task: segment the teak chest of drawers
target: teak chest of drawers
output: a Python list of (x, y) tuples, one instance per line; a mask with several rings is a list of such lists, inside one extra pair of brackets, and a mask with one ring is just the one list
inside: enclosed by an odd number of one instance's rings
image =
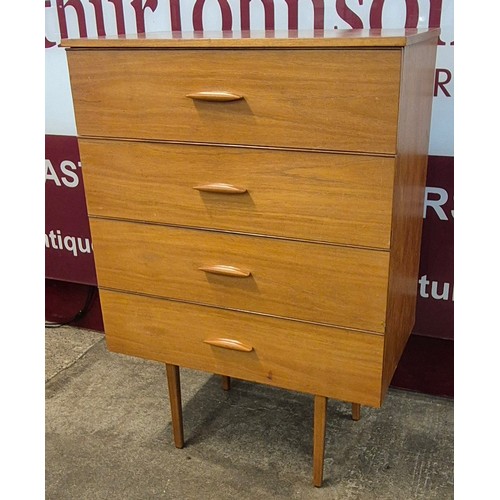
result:
[(353, 418), (358, 420), (360, 405), (380, 407), (414, 323), (421, 229), (435, 58), (438, 30), (379, 32), (335, 30), (282, 38), (278, 33), (175, 36), (171, 34), (66, 40), (74, 104), (107, 343), (109, 350), (166, 363), (175, 445), (184, 446), (178, 366), (221, 374), (226, 388), (233, 377), (315, 395), (313, 482), (318, 487), (322, 482), (327, 397), (353, 403)]

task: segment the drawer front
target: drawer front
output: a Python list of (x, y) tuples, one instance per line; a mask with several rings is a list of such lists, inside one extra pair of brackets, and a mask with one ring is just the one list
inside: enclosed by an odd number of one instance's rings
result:
[(384, 333), (389, 257), (389, 252), (339, 247), (328, 245), (227, 234), (215, 232), (91, 218), (91, 227), (99, 286), (136, 292), (230, 308)]
[[(269, 146), (389, 153), (395, 153), (401, 58), (401, 50), (335, 50), (80, 50), (67, 52), (78, 133), (82, 135)], [(239, 96), (239, 100), (217, 102), (198, 100), (187, 96), (201, 93), (223, 92)]]
[[(389, 249), (390, 239), (392, 192), (395, 159), (369, 156), (295, 152), (257, 149), (183, 145), (80, 139), (79, 146), (82, 160), (89, 214), (95, 215), (278, 236)], [(235, 188), (244, 192), (234, 193)]]
[[(112, 351), (225, 375), (275, 386), (373, 406), (380, 406), (383, 340), (381, 336), (237, 312), (101, 290), (101, 299), (108, 348)], [(207, 343), (223, 338), (236, 341), (228, 345), (248, 349), (239, 351)]]

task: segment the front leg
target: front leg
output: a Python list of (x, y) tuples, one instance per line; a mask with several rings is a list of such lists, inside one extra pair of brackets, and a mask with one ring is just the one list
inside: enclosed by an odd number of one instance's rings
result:
[(322, 396), (314, 396), (314, 412), (313, 463), (313, 484), (317, 487), (321, 487), (323, 479), (324, 458), (325, 440), (327, 409), (327, 398)]
[(166, 371), (169, 396), (171, 411), (174, 443), (177, 448), (183, 448), (184, 444), (183, 422), (182, 413), (181, 392), (180, 385), (179, 366), (166, 364)]

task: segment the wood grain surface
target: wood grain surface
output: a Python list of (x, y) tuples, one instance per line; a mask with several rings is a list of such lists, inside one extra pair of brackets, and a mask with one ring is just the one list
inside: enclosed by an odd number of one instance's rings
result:
[[(392, 39), (393, 49), (374, 48), (374, 39), (365, 33), (354, 37), (358, 50), (342, 50), (346, 34), (335, 35), (330, 49), (303, 50), (329, 38), (315, 36), (289, 50), (284, 41), (258, 42), (185, 39), (185, 43), (216, 44), (210, 50), (172, 49), (178, 42), (159, 36), (152, 42), (139, 38), (138, 43), (153, 43), (169, 50), (76, 50), (68, 52), (79, 135), (131, 139), (137, 142), (107, 141), (81, 138), (84, 166), (100, 286), (228, 308), (384, 333), (383, 390), (387, 388), (414, 322), (421, 228), (421, 216), (432, 93), (432, 77), (437, 32), (413, 34), (413, 42)], [(365, 249), (238, 235), (230, 232), (369, 247)], [(242, 50), (238, 43), (260, 43), (265, 50)], [(213, 268), (239, 270), (234, 277), (212, 273)], [(105, 220), (115, 218), (162, 224), (166, 226)], [(173, 227), (167, 225), (224, 230), (226, 233)], [(358, 155), (317, 153), (313, 150), (363, 153)], [(158, 144), (161, 140), (183, 144)]]
[[(68, 52), (68, 58), (78, 135), (168, 140), (371, 152), (391, 154), (395, 152), (399, 93), (401, 50), (332, 50), (253, 51), (249, 50), (109, 50)], [(228, 92), (243, 96), (241, 100), (230, 102), (199, 102), (188, 98), (189, 93), (202, 92)]]
[(195, 32), (159, 32), (119, 35), (112, 35), (73, 39), (62, 39), (60, 46), (66, 47), (99, 49), (100, 48), (232, 48), (236, 47), (243, 48), (323, 48), (342, 47), (357, 48), (402, 47), (430, 39), (436, 39), (439, 33), (439, 29), (335, 29), (313, 30), (308, 29), (292, 30), (211, 31)]
[(353, 420), (360, 418), (360, 405), (380, 407), (414, 323), (424, 193), (437, 37), (440, 31), (332, 30), (300, 37), (291, 33), (202, 35), (158, 34), (63, 41), (68, 59), (107, 344), (110, 350), (167, 364), (175, 445), (183, 446), (179, 365), (223, 375), (225, 390), (233, 377), (315, 395), (313, 484), (322, 485), (327, 398), (351, 402)]
[[(383, 337), (375, 335), (279, 319), (116, 292), (101, 290), (106, 336), (108, 348), (112, 351), (270, 385), (329, 397), (347, 401), (358, 401), (364, 405), (378, 407), (380, 402), (381, 365)], [(207, 345), (203, 340), (222, 334), (254, 347), (251, 352), (239, 352)]]
[(323, 478), (325, 440), (327, 413), (327, 399), (323, 396), (314, 395), (314, 415), (313, 438), (313, 485), (316, 487), (322, 487)]
[[(309, 321), (332, 324), (383, 333), (385, 325), (389, 252), (377, 251), (219, 233), (213, 232), (91, 218), (91, 226), (99, 286), (136, 292), (236, 309), (252, 311)], [(251, 275), (247, 278), (222, 276), (204, 272), (199, 268), (213, 265), (233, 266), (250, 271)]]
[(166, 364), (166, 373), (169, 396), (174, 444), (176, 448), (184, 448), (184, 434), (183, 425), (182, 404), (179, 366), (177, 365)]
[[(94, 215), (277, 236), (379, 248), (389, 248), (390, 238), (394, 159), (370, 156), (296, 152), (259, 149), (180, 145), (139, 142), (80, 139), (79, 145), (82, 162), (88, 213)], [(237, 195), (212, 192), (200, 192), (199, 188), (214, 183), (226, 183), (247, 191)]]
[(428, 146), (429, 142), (436, 50), (436, 44), (433, 40), (405, 48), (402, 78), (402, 91), (398, 138), (398, 161), (396, 170), (394, 192), (388, 303), (387, 316), (387, 333), (384, 360), (384, 393), (388, 388), (407, 341), (412, 332), (415, 320), (423, 213), (423, 206), (426, 181)]

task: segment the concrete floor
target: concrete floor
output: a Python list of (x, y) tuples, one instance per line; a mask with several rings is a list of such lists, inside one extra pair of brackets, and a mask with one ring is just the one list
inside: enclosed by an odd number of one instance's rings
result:
[(65, 327), (46, 330), (46, 500), (149, 499), (215, 500), (234, 499), (331, 499), (444, 500), (453, 498), (453, 400), (390, 389), (382, 409), (362, 408), (362, 420), (355, 422), (350, 419), (350, 405), (329, 400), (324, 477), (324, 486), (320, 489), (312, 487), (312, 397), (234, 380), (230, 392), (221, 391), (220, 377), (181, 368), (186, 447), (179, 451), (173, 444), (164, 368), (162, 364), (107, 352), (103, 336), (98, 332)]

